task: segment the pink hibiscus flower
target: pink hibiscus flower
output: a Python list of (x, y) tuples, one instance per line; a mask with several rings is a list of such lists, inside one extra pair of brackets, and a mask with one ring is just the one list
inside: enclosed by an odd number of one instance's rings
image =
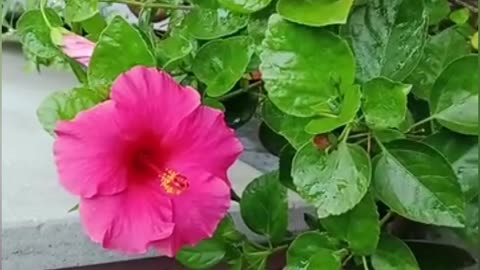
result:
[(95, 43), (81, 36), (72, 33), (68, 33), (63, 35), (62, 50), (66, 55), (82, 64), (87, 67), (88, 66), (95, 47)]
[(61, 183), (68, 191), (80, 197), (80, 214), (85, 231), (94, 242), (101, 243), (104, 248), (117, 250), (130, 254), (145, 253), (151, 246), (166, 256), (174, 256), (184, 245), (195, 245), (200, 241), (211, 236), (230, 206), (230, 187), (226, 172), (239, 156), (243, 148), (233, 131), (226, 124), (222, 112), (201, 105), (199, 94), (193, 89), (179, 85), (167, 74), (152, 68), (136, 67), (122, 75), (114, 82), (110, 100), (78, 114), (74, 120), (59, 122), (56, 128), (55, 158)]

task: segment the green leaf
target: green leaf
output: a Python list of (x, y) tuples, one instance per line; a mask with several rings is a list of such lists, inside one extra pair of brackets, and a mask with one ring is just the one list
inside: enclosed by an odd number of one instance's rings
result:
[(99, 13), (96, 13), (96, 14), (88, 19), (81, 22), (81, 24), (84, 29), (89, 35), (89, 39), (94, 40), (92, 41), (97, 41), (99, 37), (107, 25), (105, 18)]
[(310, 260), (317, 252), (321, 252), (326, 249), (333, 251), (340, 249), (340, 242), (337, 240), (330, 237), (325, 233), (313, 232), (305, 232), (307, 233), (300, 234), (291, 244), (287, 251), (287, 265), (286, 270), (308, 270), (311, 262)]
[(245, 72), (251, 57), (253, 53), (253, 49), (250, 38), (245, 36), (237, 36), (229, 38), (214, 40), (207, 43), (199, 49), (194, 60), (192, 68), (193, 73), (203, 82), (207, 85), (206, 91), (209, 96), (218, 97), (223, 95), (233, 88)]
[(377, 270), (420, 270), (420, 269), (414, 256), (408, 246), (403, 242), (395, 237), (384, 234), (381, 238), (376, 251), (373, 255), (371, 261), (374, 269)]
[(412, 91), (416, 96), (426, 100), (430, 98), (431, 89), (435, 81), (444, 68), (455, 59), (461, 56), (468, 54), (470, 50), (466, 37), (461, 33), (457, 27), (451, 27), (453, 28), (448, 28), (437, 34), (429, 38), (425, 46), (423, 55), (418, 65), (406, 80), (409, 83), (414, 85)]
[(229, 9), (236, 12), (243, 13), (252, 13), (260, 10), (268, 6), (272, 0), (218, 0), (220, 4)]
[(281, 241), (286, 232), (288, 223), (288, 213), (287, 190), (278, 180), (278, 171), (265, 174), (255, 179), (249, 183), (243, 192), (240, 204), (240, 210), (242, 218), (250, 229), (257, 233), (268, 236), (272, 242), (277, 242)]
[(461, 135), (445, 130), (439, 132), (428, 137), (425, 142), (436, 149), (443, 154), (450, 163), (457, 176), (462, 189), (466, 197), (466, 200), (469, 201), (477, 195), (479, 194), (478, 171), (478, 155), (479, 151), (478, 144), (478, 137)]
[(476, 263), (475, 260), (469, 252), (456, 246), (439, 243), (423, 240), (406, 240), (405, 243), (409, 246), (416, 258), (421, 269), (449, 270), (456, 269), (463, 269)]
[[(40, 10), (31, 10), (24, 13), (19, 19), (17, 23), (17, 33), (23, 45), (24, 50), (38, 57), (49, 59), (59, 55), (59, 50), (53, 43), (50, 36), (51, 30), (46, 23), (42, 16)], [(53, 28), (62, 26), (62, 20), (53, 9), (45, 8), (45, 14)]]
[(52, 135), (54, 135), (54, 130), (56, 125), (59, 120), (71, 120), (80, 112), (90, 108), (103, 101), (102, 98), (97, 92), (84, 88), (76, 88), (69, 91), (56, 92), (48, 96), (40, 105), (37, 111), (37, 116), (41, 124), (46, 131)]
[(314, 255), (310, 258), (307, 270), (316, 270), (320, 269), (325, 270), (337, 270), (341, 269), (341, 261), (335, 255), (334, 251), (328, 249), (320, 248), (320, 249), (316, 251)]
[(480, 216), (478, 204), (478, 196), (477, 200), (473, 200), (467, 204), (465, 212), (466, 220), (465, 228), (460, 228), (462, 229), (455, 228), (454, 232), (458, 236), (468, 245), (475, 248), (480, 246), (480, 232), (479, 230)]
[(296, 149), (294, 148), (289, 144), (288, 143), (281, 151), (279, 157), (279, 181), (286, 187), (292, 190), (296, 191), (296, 187), (293, 183), (293, 179), (291, 175), (292, 162), (294, 157), (296, 153)]
[(464, 221), (464, 198), (456, 176), (448, 161), (438, 152), (426, 144), (407, 140), (398, 140), (385, 145), (385, 149), (378, 155), (374, 159), (373, 187), (378, 198), (391, 208), (395, 212), (409, 219), (428, 224), (456, 227), (463, 227)]
[(383, 76), (393, 80), (402, 81), (407, 77), (416, 66), (422, 55), (424, 43), (427, 33), (428, 21), (428, 17), (422, 0), (393, 0), (389, 1), (379, 0), (367, 0), (366, 3), (355, 8), (348, 21), (346, 27), (342, 29), (346, 37), (350, 39), (357, 61), (357, 79), (361, 82), (365, 82), (376, 77)]
[(267, 270), (267, 261), (268, 257), (271, 253), (270, 251), (266, 250), (261, 250), (252, 245), (247, 242), (246, 241), (243, 247), (244, 255), (244, 266), (243, 270)]
[(430, 99), (432, 113), (441, 125), (453, 131), (464, 134), (471, 135), (478, 135), (478, 92), (479, 76), (478, 72), (471, 72), (478, 70), (478, 55), (469, 55), (457, 59), (448, 65), (439, 76), (433, 86)]
[(361, 96), (360, 87), (357, 85), (352, 85), (347, 87), (343, 87), (344, 96), (341, 108), (340, 114), (336, 117), (325, 117), (314, 119), (309, 122), (305, 128), (305, 132), (312, 134), (321, 134), (330, 132), (353, 121), (360, 107), (361, 101)]
[(381, 78), (375, 78), (367, 82), (363, 85), (363, 95), (364, 99), (362, 107), (367, 124), (370, 128), (375, 129), (398, 128), (405, 118), (407, 111), (407, 96), (411, 89), (411, 85), (404, 84), (379, 77)]
[(447, 17), (450, 12), (450, 6), (448, 0), (425, 0), (425, 4), (427, 12), (429, 16), (429, 25), (435, 25), (439, 23), (444, 19), (447, 18)]
[(247, 122), (252, 118), (256, 111), (259, 100), (258, 95), (252, 92), (260, 90), (258, 89), (252, 89), (249, 91), (223, 101), (222, 102), (225, 107), (225, 114), (226, 120), (229, 126), (233, 128), (237, 128), (243, 125)]
[(218, 226), (215, 232), (214, 238), (218, 240), (220, 240), (226, 243), (237, 243), (244, 239), (246, 237), (240, 233), (236, 228), (233, 220), (229, 213), (221, 222)]
[(301, 24), (312, 26), (324, 26), (334, 24), (344, 24), (347, 20), (350, 9), (353, 3), (353, 0), (313, 0), (315, 1), (307, 0), (279, 0), (277, 4), (277, 12), (284, 18), (290, 21)]
[(338, 216), (333, 216), (323, 219), (320, 221), (323, 227), (330, 233), (338, 238), (348, 242), (351, 249), (356, 255), (371, 255), (375, 250), (379, 240), (380, 232), (379, 215), (377, 211), (376, 204), (373, 198), (370, 194), (366, 194), (362, 200), (354, 208), (347, 212)]
[(222, 242), (215, 239), (207, 239), (202, 241), (194, 247), (185, 247), (176, 255), (176, 259), (185, 266), (191, 269), (209, 269), (214, 266), (221, 262), (225, 255), (225, 246)]
[(248, 15), (238, 14), (223, 8), (221, 8), (214, 4), (197, 7), (188, 13), (184, 21), (186, 29), (194, 38), (202, 40), (208, 40), (215, 39), (235, 33), (246, 26), (248, 22)]
[(225, 108), (223, 104), (219, 101), (213, 98), (209, 98), (207, 97), (203, 99), (203, 104), (210, 107), (221, 110), (221, 111), (225, 111)]
[(405, 134), (397, 130), (393, 129), (385, 129), (381, 130), (372, 130), (375, 137), (383, 143), (387, 143), (392, 141), (400, 139), (404, 139), (406, 138)]
[(177, 62), (187, 56), (193, 51), (194, 47), (191, 41), (185, 37), (180, 34), (171, 34), (168, 38), (158, 41), (156, 45), (155, 50), (156, 56), (161, 66), (165, 69), (173, 69), (173, 68)]
[(456, 10), (451, 13), (450, 13), (449, 17), (451, 21), (458, 25), (462, 25), (466, 23), (468, 20), (470, 16), (470, 13), (468, 9), (466, 8), (463, 8)]
[(367, 153), (359, 145), (350, 145), (343, 142), (338, 145), (338, 149), (330, 153), (318, 150), (309, 142), (298, 151), (293, 161), (292, 170), (292, 176), (298, 192), (301, 196), (316, 207), (318, 218), (324, 218), (333, 215), (337, 215), (345, 213), (359, 203), (368, 190), (371, 178), (371, 164)]
[(262, 122), (259, 128), (258, 135), (258, 137), (261, 143), (266, 150), (272, 154), (278, 157), (281, 151), (288, 143), (285, 139), (285, 138), (280, 135), (273, 130), (267, 125), (263, 122)]
[(267, 29), (268, 24), (268, 20), (271, 14), (275, 12), (276, 0), (270, 2), (270, 5), (258, 12), (251, 14), (250, 17), (247, 28), (248, 35), (252, 38), (256, 48), (256, 55), (260, 55), (262, 48), (262, 43), (265, 37), (265, 33)]
[(288, 115), (279, 110), (270, 100), (266, 99), (263, 104), (262, 111), (262, 115), (264, 120), (269, 127), (276, 132), (286, 138), (289, 143), (294, 147), (298, 149), (306, 143), (306, 142), (311, 140), (313, 136), (305, 132), (304, 129), (307, 124), (311, 118), (302, 118)]
[[(331, 112), (336, 109), (335, 99), (340, 95), (338, 88), (339, 84), (349, 85), (353, 83), (355, 71), (355, 65), (353, 56), (346, 42), (336, 35), (324, 29), (311, 28), (298, 25), (285, 21), (278, 14), (273, 14), (269, 19), (268, 27), (263, 45), (263, 50), (260, 56), (261, 60), (260, 68), (267, 92), (270, 99), (279, 109), (288, 114), (300, 117), (308, 117), (321, 114), (323, 112)], [(297, 46), (300, 39), (303, 46)]]
[(91, 59), (88, 72), (88, 77), (90, 85), (95, 86), (107, 85), (113, 82), (116, 77), (122, 73), (127, 71), (133, 67), (139, 65), (153, 67), (156, 65), (156, 61), (148, 46), (138, 31), (120, 16), (115, 16), (99, 38)]
[(65, 19), (71, 22), (80, 22), (88, 19), (96, 15), (99, 11), (99, 5), (98, 0), (66, 0), (65, 13)]

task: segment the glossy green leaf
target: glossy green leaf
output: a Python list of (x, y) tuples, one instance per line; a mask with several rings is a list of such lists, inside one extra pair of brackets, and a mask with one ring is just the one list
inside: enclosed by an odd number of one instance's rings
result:
[(475, 260), (469, 252), (456, 246), (439, 243), (423, 240), (406, 240), (405, 242), (409, 247), (415, 256), (421, 269), (449, 270), (456, 269), (463, 269), (472, 265), (475, 264)]
[(312, 134), (321, 134), (330, 132), (353, 121), (357, 113), (360, 108), (361, 100), (361, 96), (360, 87), (357, 85), (352, 85), (347, 87), (343, 87), (344, 96), (339, 115), (335, 117), (323, 117), (311, 120), (305, 128), (305, 132)]
[(113, 82), (119, 74), (127, 71), (133, 67), (139, 65), (152, 67), (156, 65), (156, 61), (148, 46), (138, 31), (120, 16), (115, 16), (99, 38), (92, 56), (89, 67), (88, 74), (89, 83), (96, 86), (103, 85), (107, 85)]
[(218, 240), (220, 240), (226, 243), (237, 243), (244, 239), (246, 237), (238, 231), (235, 226), (235, 223), (229, 213), (221, 222), (218, 226), (215, 232), (214, 238)]
[(424, 43), (427, 34), (428, 18), (423, 1), (419, 0), (368, 0), (365, 4), (357, 7), (351, 15), (343, 31), (345, 35), (351, 42), (357, 61), (357, 79), (362, 82), (365, 82), (379, 76), (383, 76), (393, 80), (402, 81), (407, 77), (416, 66), (422, 55)]
[(248, 34), (252, 39), (255, 45), (257, 55), (260, 55), (262, 49), (261, 45), (264, 39), (268, 24), (268, 20), (271, 14), (275, 12), (276, 0), (270, 2), (270, 5), (258, 12), (251, 14), (250, 17), (247, 28)]
[(375, 202), (370, 194), (367, 194), (354, 208), (345, 213), (338, 216), (332, 216), (321, 220), (322, 226), (330, 233), (338, 238), (348, 242), (351, 250), (358, 255), (371, 255), (375, 250), (379, 240), (380, 232), (379, 216)]
[(107, 23), (105, 19), (100, 13), (96, 13), (96, 14), (88, 19), (81, 22), (81, 24), (83, 28), (88, 34), (89, 39), (94, 40), (92, 41), (97, 41), (99, 37), (107, 25)]
[(300, 234), (291, 244), (287, 251), (287, 263), (286, 270), (307, 270), (310, 264), (310, 259), (314, 256), (317, 251), (321, 251), (325, 249), (334, 251), (340, 249), (340, 242), (337, 240), (330, 237), (325, 233), (313, 232), (305, 232), (307, 233)]
[(447, 159), (450, 163), (457, 176), (463, 192), (465, 193), (466, 199), (468, 202), (479, 193), (478, 170), (478, 156), (479, 152), (478, 143), (478, 137), (461, 135), (445, 130), (439, 132), (428, 137), (425, 142), (441, 152)]
[(296, 23), (312, 26), (324, 26), (334, 24), (344, 24), (347, 20), (350, 9), (353, 3), (353, 0), (313, 0), (279, 0), (277, 4), (277, 11), (283, 18)]
[(466, 217), (466, 221), (465, 228), (455, 228), (455, 232), (465, 244), (471, 247), (480, 247), (480, 211), (478, 205), (478, 197), (466, 205), (465, 215)]
[(264, 120), (270, 128), (287, 139), (289, 143), (297, 149), (304, 145), (307, 141), (311, 140), (313, 136), (305, 132), (304, 129), (307, 124), (310, 120), (310, 118), (302, 118), (288, 115), (279, 110), (271, 101), (265, 100), (263, 104), (262, 111), (262, 115)]
[(190, 269), (210, 269), (221, 262), (225, 255), (225, 245), (220, 241), (216, 239), (207, 239), (202, 241), (197, 245), (193, 247), (184, 247), (176, 256), (176, 260), (178, 261)]
[(371, 165), (370, 160), (366, 152), (359, 145), (351, 145), (344, 143), (340, 143), (337, 149), (329, 153), (317, 149), (309, 142), (298, 151), (293, 161), (292, 170), (292, 174), (293, 180), (299, 194), (316, 208), (318, 217), (323, 218), (333, 215), (343, 214), (357, 205), (366, 193), (370, 185), (371, 173)]
[[(24, 50), (38, 57), (49, 59), (59, 55), (59, 50), (52, 42), (50, 34), (50, 29), (41, 14), (40, 10), (31, 10), (24, 13), (17, 22), (16, 32), (20, 38)], [(45, 8), (45, 14), (53, 28), (62, 26), (62, 20), (53, 9)]]
[(98, 93), (89, 89), (81, 88), (76, 88), (71, 91), (56, 92), (48, 96), (40, 105), (37, 111), (37, 116), (44, 129), (52, 135), (54, 135), (54, 131), (56, 124), (59, 120), (71, 120), (80, 112), (90, 108), (101, 102), (102, 98)]
[(98, 0), (66, 0), (65, 11), (65, 17), (67, 21), (74, 22), (80, 22), (88, 19), (92, 17), (99, 12), (99, 4)]
[(208, 98), (206, 98), (203, 99), (203, 104), (210, 107), (221, 110), (221, 111), (225, 111), (225, 108), (223, 104), (219, 101), (215, 99), (206, 97)]
[(382, 235), (376, 251), (372, 256), (371, 260), (374, 270), (420, 270), (417, 262), (412, 252), (406, 244), (401, 240), (389, 235)]
[(341, 269), (341, 263), (340, 259), (336, 257), (334, 251), (329, 249), (321, 248), (317, 250), (309, 260), (309, 264), (308, 265), (307, 270), (316, 270), (320, 269), (325, 270), (337, 270)]
[(245, 72), (251, 57), (253, 53), (253, 49), (250, 38), (243, 36), (237, 36), (229, 38), (210, 41), (200, 48), (195, 57), (192, 68), (193, 73), (203, 82), (207, 85), (206, 91), (209, 96), (218, 97), (223, 95), (233, 88)]
[(460, 58), (449, 64), (439, 76), (433, 86), (430, 99), (431, 103), (431, 112), (441, 125), (453, 131), (464, 134), (471, 135), (477, 135), (479, 127), (478, 122), (478, 96), (479, 72), (471, 72), (478, 70), (478, 55), (469, 55)]
[(383, 143), (387, 143), (392, 141), (400, 139), (404, 139), (406, 138), (405, 134), (395, 129), (384, 129), (380, 130), (373, 130), (373, 136), (374, 136)]
[(271, 252), (267, 250), (260, 249), (246, 242), (243, 246), (244, 257), (244, 261), (242, 270), (267, 270), (267, 259)]
[(364, 100), (362, 105), (362, 109), (365, 115), (367, 125), (373, 129), (382, 129), (399, 127), (406, 117), (407, 109), (407, 96), (411, 89), (411, 85), (404, 84), (380, 77), (370, 80), (363, 85), (363, 94)]
[(174, 34), (163, 40), (157, 42), (155, 49), (156, 56), (160, 65), (164, 68), (170, 69), (174, 67), (175, 63), (182, 59), (188, 55), (194, 50), (194, 46), (190, 40), (180, 34)]
[(259, 177), (249, 183), (243, 192), (240, 204), (240, 211), (243, 219), (249, 228), (255, 232), (270, 238), (272, 242), (277, 242), (281, 241), (286, 232), (288, 223), (288, 214), (287, 189), (278, 181), (278, 172), (276, 171)]
[(260, 10), (268, 6), (272, 0), (218, 0), (220, 4), (229, 9), (236, 12), (243, 13), (252, 13)]
[(435, 25), (439, 23), (444, 19), (447, 18), (450, 12), (450, 6), (448, 0), (425, 0), (425, 4), (427, 12), (429, 16), (429, 24), (431, 25)]
[(386, 149), (374, 158), (373, 186), (377, 197), (397, 213), (409, 219), (428, 224), (456, 227), (462, 227), (464, 223), (464, 197), (454, 171), (448, 162), (441, 154), (426, 144), (407, 140), (398, 140), (385, 145)]
[(253, 89), (248, 92), (241, 94), (229, 99), (222, 101), (225, 107), (225, 117), (228, 125), (233, 128), (237, 128), (243, 125), (251, 119), (255, 113), (259, 102), (259, 98), (254, 92), (259, 90), (257, 89)]
[(429, 38), (425, 46), (423, 55), (418, 65), (410, 75), (406, 81), (414, 85), (412, 91), (416, 96), (429, 101), (432, 86), (439, 75), (448, 64), (459, 57), (468, 54), (470, 50), (467, 39), (456, 26), (451, 28), (448, 28), (437, 34)]
[[(331, 112), (336, 109), (335, 99), (339, 98), (338, 84), (349, 85), (353, 83), (355, 71), (354, 58), (346, 42), (334, 34), (324, 29), (310, 28), (285, 21), (278, 14), (273, 14), (269, 19), (268, 27), (263, 45), (263, 50), (260, 56), (261, 60), (260, 68), (267, 92), (270, 99), (279, 109), (288, 114), (300, 117), (307, 117), (318, 115), (323, 112)], [(297, 46), (300, 39), (302, 46)]]
[(279, 157), (279, 181), (286, 187), (290, 189), (295, 191), (296, 189), (295, 185), (293, 183), (293, 179), (291, 175), (291, 171), (293, 159), (296, 153), (296, 149), (290, 145), (288, 143), (281, 151)]
[(186, 27), (186, 31), (196, 39), (205, 40), (215, 39), (221, 37), (235, 33), (246, 26), (248, 22), (248, 15), (236, 13), (224, 8), (218, 7), (218, 5), (213, 4), (211, 5), (198, 6), (188, 13), (184, 20), (184, 23)]
[(451, 21), (458, 25), (461, 25), (466, 24), (470, 16), (470, 13), (468, 9), (466, 8), (462, 8), (457, 10), (456, 10), (451, 13), (450, 13), (449, 17)]

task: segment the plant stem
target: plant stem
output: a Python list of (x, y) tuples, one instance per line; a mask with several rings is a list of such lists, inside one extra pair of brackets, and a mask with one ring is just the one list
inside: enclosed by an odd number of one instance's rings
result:
[(368, 132), (363, 132), (365, 133), (360, 133), (354, 134), (350, 136), (349, 135), (349, 139), (361, 138), (362, 137), (369, 136), (370, 133)]
[(160, 8), (169, 9), (190, 10), (194, 8), (193, 6), (187, 5), (176, 5), (160, 3), (145, 3), (132, 0), (99, 0), (100, 2), (111, 3), (119, 3), (123, 4), (139, 6), (143, 7)]
[(338, 141), (344, 142), (346, 141), (352, 128), (352, 125), (348, 124), (344, 129), (340, 135), (338, 139), (340, 140)]
[(50, 28), (51, 30), (52, 26), (49, 21), (46, 15), (44, 7), (45, 7), (46, 1), (47, 0), (42, 0), (40, 3), (40, 11), (43, 18), (45, 22), (49, 29)]
[(368, 133), (367, 142), (367, 153), (370, 154), (371, 148), (371, 135), (372, 134)]
[(349, 261), (353, 258), (353, 253), (350, 253), (345, 259), (342, 264), (343, 267), (345, 267)]
[(272, 249), (272, 253), (274, 253), (284, 249), (288, 248), (288, 245), (283, 245), (276, 247)]
[(382, 218), (380, 221), (380, 225), (381, 227), (393, 216), (393, 212), (392, 211), (388, 211)]
[(249, 91), (250, 90), (263, 83), (262, 81), (258, 81), (251, 84), (246, 87), (229, 93), (217, 99), (219, 101), (223, 101), (241, 94)]
[(432, 115), (424, 119), (417, 122), (408, 128), (405, 133), (408, 133), (409, 132), (416, 127), (420, 126), (421, 125), (434, 119), (435, 117), (435, 115)]
[(369, 270), (369, 269), (366, 258), (365, 256), (362, 256), (362, 261), (364, 270)]

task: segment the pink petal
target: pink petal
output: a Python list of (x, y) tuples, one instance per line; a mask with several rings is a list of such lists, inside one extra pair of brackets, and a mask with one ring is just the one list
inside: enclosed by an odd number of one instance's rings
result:
[(91, 240), (97, 243), (101, 243), (104, 248), (120, 251), (127, 254), (141, 254), (146, 253), (152, 244), (170, 236), (174, 228), (172, 221), (172, 204), (170, 199), (164, 195), (159, 183), (152, 181), (145, 185), (131, 185), (123, 192), (113, 196), (101, 196), (90, 199), (82, 199), (80, 205), (80, 212), (84, 228)]
[(193, 89), (182, 86), (166, 73), (153, 68), (141, 67), (135, 67), (119, 76), (112, 86), (111, 97), (115, 102), (120, 114), (122, 118), (129, 119), (129, 122), (136, 126), (127, 127), (132, 130), (144, 130), (147, 128), (152, 130), (158, 134), (165, 134), (200, 105), (200, 95)]
[(202, 105), (179, 123), (176, 129), (167, 134), (169, 143), (173, 145), (176, 150), (172, 156), (173, 162), (189, 164), (194, 164), (205, 169), (216, 176), (227, 181), (227, 170), (238, 158), (243, 150), (241, 142), (237, 139), (233, 130), (226, 125), (223, 112)]
[(55, 131), (57, 136), (54, 145), (54, 151), (57, 168), (61, 184), (71, 193), (84, 197), (91, 197), (98, 194), (102, 195), (115, 194), (126, 189), (129, 171), (125, 166), (125, 149), (127, 146), (122, 138), (117, 125), (113, 101), (107, 101), (88, 110), (79, 113), (75, 119), (71, 121), (62, 121), (58, 123)]
[(95, 43), (94, 43), (87, 39), (81, 36), (73, 34), (67, 34), (63, 36), (63, 42), (62, 51), (69, 57), (74, 59), (78, 62), (87, 67), (88, 67), (89, 63), (95, 47)]
[(172, 235), (168, 238), (154, 243), (155, 247), (161, 254), (172, 257), (176, 255), (184, 245), (193, 246), (197, 244), (202, 240), (212, 237), (220, 221), (225, 217), (230, 206), (230, 190), (228, 185), (222, 180), (203, 170), (190, 167), (182, 167), (180, 166), (174, 169), (179, 171), (189, 179), (190, 187), (183, 193), (177, 196), (172, 196), (174, 229)]

